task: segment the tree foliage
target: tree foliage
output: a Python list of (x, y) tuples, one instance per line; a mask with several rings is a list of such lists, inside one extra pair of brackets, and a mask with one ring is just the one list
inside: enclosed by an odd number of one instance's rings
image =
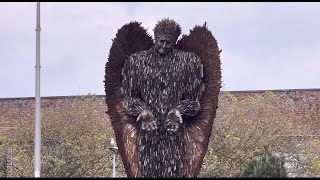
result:
[[(90, 95), (88, 96), (83, 96), (67, 99), (57, 100), (54, 105), (43, 109), (42, 116), (42, 135), (41, 139), (42, 145), (41, 156), (41, 177), (110, 177), (112, 169), (112, 152), (108, 149), (110, 145), (110, 139), (113, 135), (108, 117), (101, 108), (102, 107), (98, 99)], [(34, 116), (29, 115), (22, 109), (15, 111), (14, 128), (14, 132), (15, 136), (9, 141), (5, 141), (5, 149), (2, 145), (0, 148), (5, 156), (6, 164), (3, 169), (6, 169), (2, 175), (5, 177), (33, 177), (34, 135)]]
[(241, 172), (240, 177), (253, 177), (258, 178), (256, 177), (269, 178), (283, 178), (287, 177), (287, 171), (285, 165), (285, 161), (283, 157), (281, 158), (276, 157), (270, 150), (268, 146), (265, 146), (263, 153), (258, 156), (257, 158), (253, 158), (248, 164), (246, 168)]
[[(295, 173), (299, 167), (302, 173), (311, 161), (301, 161), (301, 152), (305, 151), (305, 146), (296, 140), (285, 138), (289, 135), (308, 134), (308, 127), (296, 121), (302, 117), (297, 117), (293, 110), (292, 104), (271, 92), (266, 92), (260, 95), (250, 96), (236, 97), (230, 93), (224, 93), (220, 94), (216, 120), (215, 121), (209, 146), (200, 176), (205, 177), (237, 177), (246, 166), (246, 162), (255, 154), (263, 151), (264, 146), (269, 145), (274, 148), (274, 151), (284, 156), (289, 157), (287, 162), (293, 165), (287, 173)], [(303, 173), (298, 174), (301, 177)]]

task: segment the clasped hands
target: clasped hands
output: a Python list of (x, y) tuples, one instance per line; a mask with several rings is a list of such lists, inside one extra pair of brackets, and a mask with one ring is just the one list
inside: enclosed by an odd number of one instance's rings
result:
[[(179, 128), (183, 121), (182, 118), (180, 111), (178, 109), (174, 108), (168, 112), (164, 125), (165, 129), (169, 132), (177, 132)], [(137, 118), (137, 122), (141, 121), (142, 126), (140, 127), (144, 130), (151, 131), (151, 130), (155, 130), (158, 128), (155, 120), (154, 116), (150, 110), (143, 110), (139, 115)]]

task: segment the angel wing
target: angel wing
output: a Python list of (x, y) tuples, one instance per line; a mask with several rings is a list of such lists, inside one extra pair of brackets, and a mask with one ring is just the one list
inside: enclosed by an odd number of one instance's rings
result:
[(122, 106), (122, 96), (121, 92), (122, 80), (122, 70), (125, 60), (131, 55), (136, 52), (149, 49), (153, 46), (153, 41), (144, 28), (140, 26), (142, 23), (134, 22), (130, 22), (119, 29), (113, 42), (110, 51), (108, 61), (105, 67), (105, 82), (106, 102), (108, 109), (108, 111), (114, 131), (118, 147), (118, 151), (122, 159), (126, 173), (130, 177), (135, 177), (139, 176), (140, 172), (138, 157), (138, 146), (137, 141), (138, 133), (135, 121), (135, 119), (127, 114)]
[(208, 148), (209, 139), (210, 137), (218, 103), (218, 98), (221, 86), (221, 70), (220, 53), (217, 42), (211, 32), (207, 28), (206, 23), (202, 26), (195, 26), (193, 30), (190, 30), (190, 35), (183, 35), (181, 39), (177, 43), (176, 48), (185, 51), (192, 52), (200, 57), (203, 68), (203, 79), (204, 88), (200, 102), (202, 111), (191, 120), (187, 121), (186, 130), (184, 137), (187, 152), (186, 156), (187, 160), (187, 165), (184, 169), (184, 175), (191, 177), (195, 177), (199, 174), (203, 160)]

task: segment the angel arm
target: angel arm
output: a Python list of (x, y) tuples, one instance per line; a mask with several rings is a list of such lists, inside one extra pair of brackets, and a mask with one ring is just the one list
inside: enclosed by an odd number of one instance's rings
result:
[(123, 93), (124, 97), (123, 102), (123, 106), (128, 114), (135, 116), (139, 116), (142, 111), (147, 110), (145, 103), (141, 100), (140, 96), (139, 83), (137, 77), (139, 77), (138, 75), (137, 68), (135, 65), (133, 56), (130, 56), (130, 58), (126, 60), (123, 69), (123, 82), (122, 80), (123, 86)]
[(184, 96), (184, 98), (181, 103), (180, 102), (176, 108), (180, 111), (181, 114), (190, 116), (194, 116), (201, 110), (199, 100), (201, 95), (202, 81), (201, 83), (202, 71), (202, 65), (199, 57), (193, 54), (190, 54), (189, 59), (190, 57), (190, 64), (188, 64), (187, 68), (188, 78), (186, 78), (186, 90)]

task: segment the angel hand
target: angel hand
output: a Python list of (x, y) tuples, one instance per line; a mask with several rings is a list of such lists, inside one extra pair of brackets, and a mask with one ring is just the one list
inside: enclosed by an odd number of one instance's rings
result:
[(141, 121), (141, 126), (142, 130), (148, 130), (146, 131), (156, 130), (157, 128), (156, 122), (154, 116), (150, 110), (143, 110), (140, 114), (137, 119), (137, 122)]
[(170, 110), (165, 121), (165, 124), (164, 125), (167, 131), (172, 132), (177, 132), (179, 128), (183, 121), (181, 115), (180, 111), (177, 109), (173, 109), (171, 110)]

